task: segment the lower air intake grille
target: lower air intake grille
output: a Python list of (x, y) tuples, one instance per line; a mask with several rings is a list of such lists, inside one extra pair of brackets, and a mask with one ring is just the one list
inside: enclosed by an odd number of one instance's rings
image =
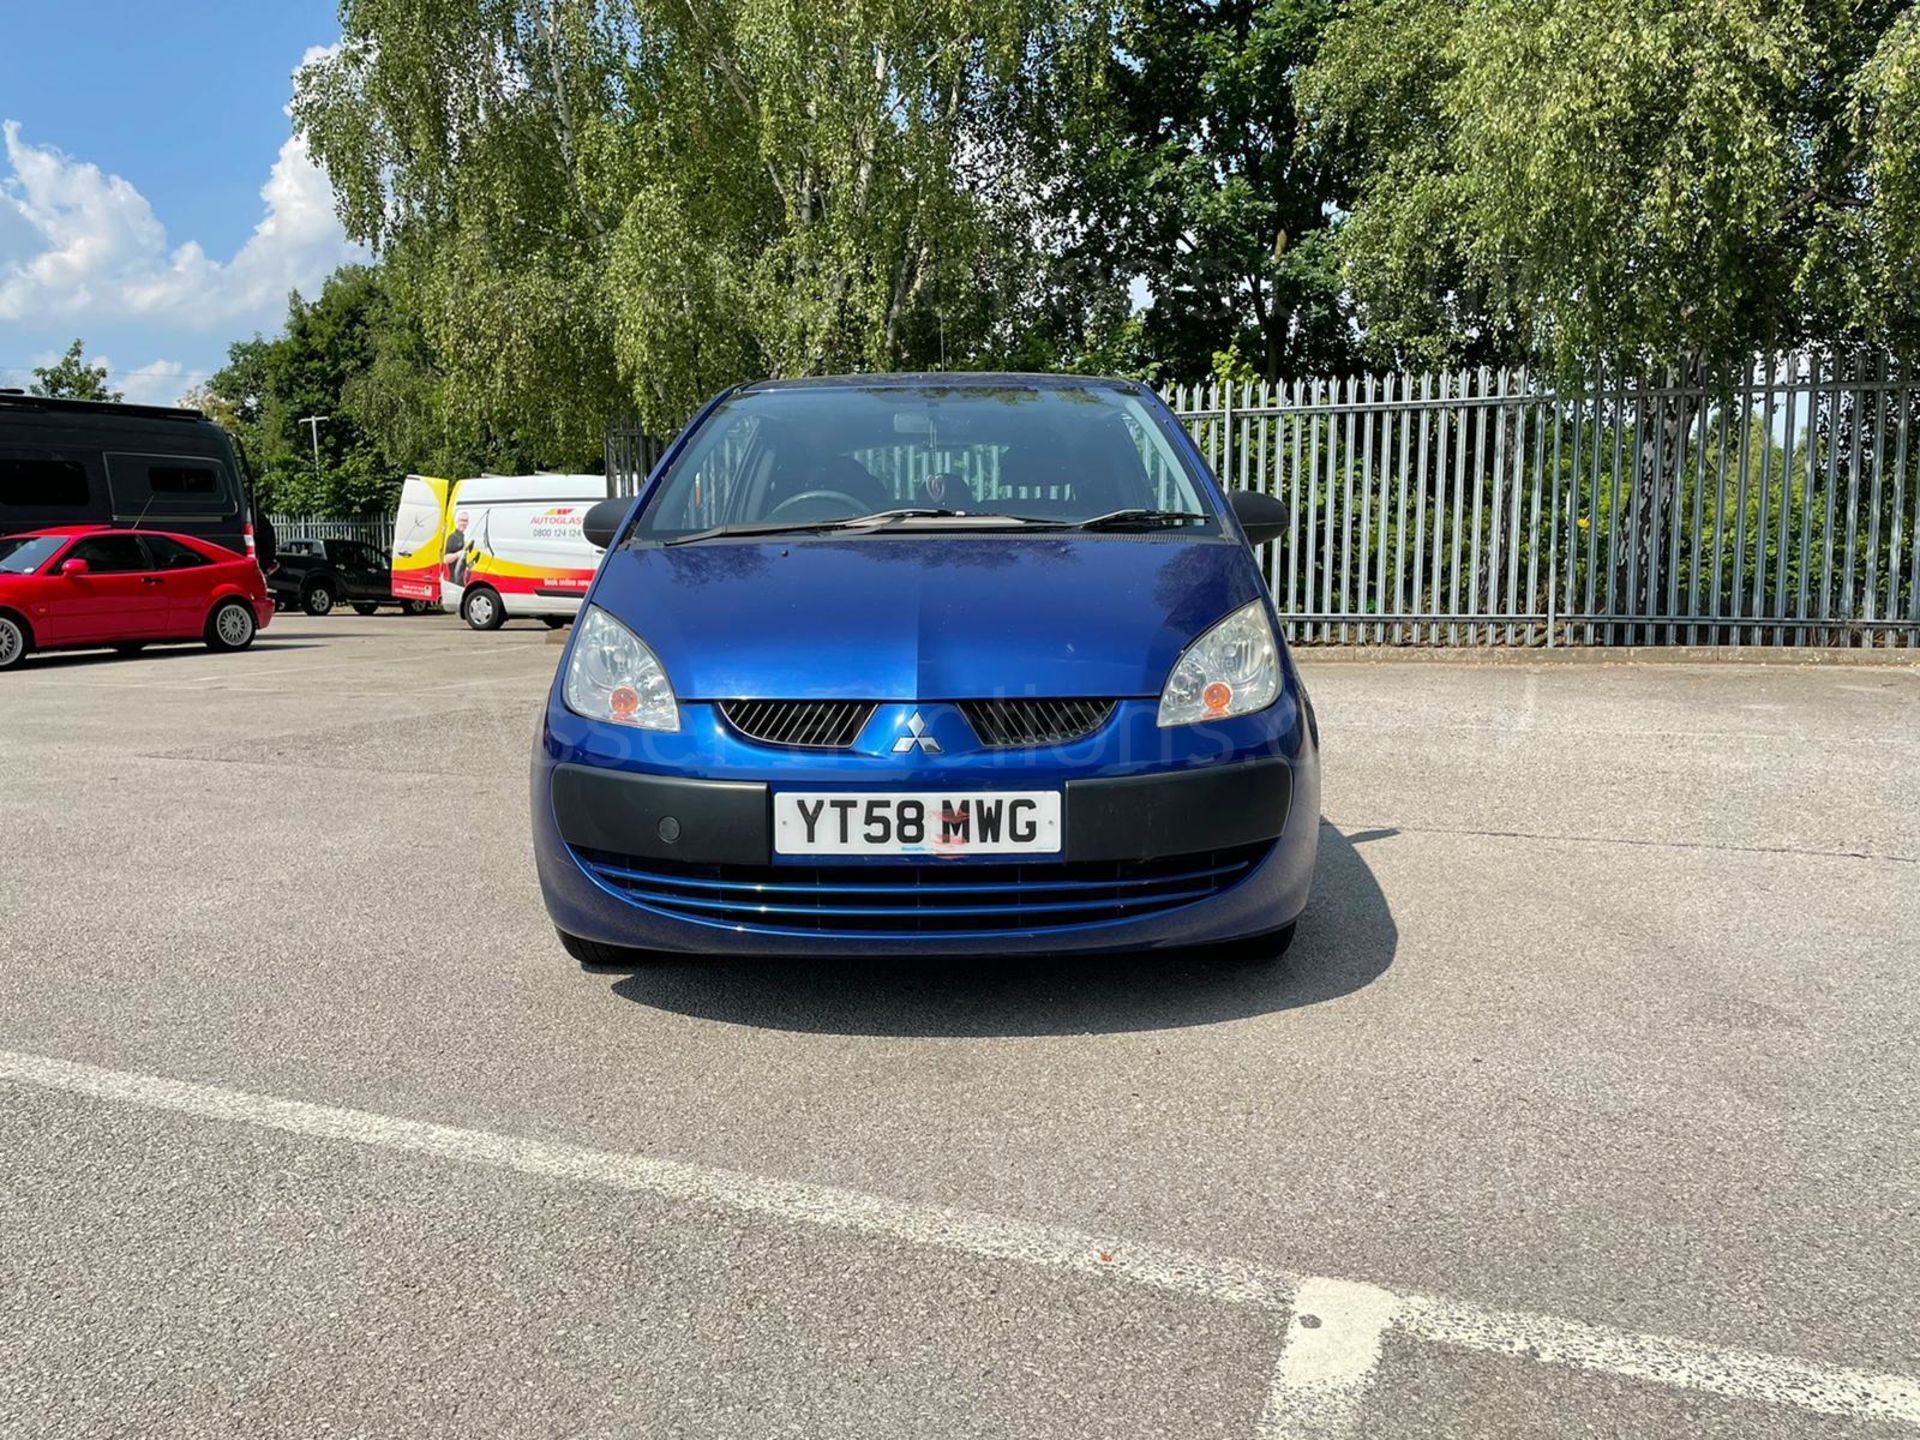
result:
[(744, 737), (769, 745), (813, 749), (849, 749), (876, 708), (873, 701), (847, 701), (737, 700), (722, 702), (720, 709), (728, 724)]
[(1146, 861), (1056, 862), (1028, 864), (952, 863), (803, 866), (704, 866), (575, 848), (575, 858), (603, 887), (632, 904), (677, 918), (766, 933), (878, 936), (969, 936), (1073, 930), (1162, 914), (1222, 893), (1244, 878), (1272, 848), (1272, 842)]
[(992, 748), (1023, 748), (1065, 743), (1084, 737), (1104, 725), (1114, 710), (1114, 701), (1102, 699), (980, 699), (960, 702), (960, 707), (983, 745)]

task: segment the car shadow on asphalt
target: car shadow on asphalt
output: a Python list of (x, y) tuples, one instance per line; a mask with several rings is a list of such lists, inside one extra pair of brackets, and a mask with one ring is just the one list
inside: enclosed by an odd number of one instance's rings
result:
[[(110, 649), (86, 650), (60, 650), (30, 653), (18, 662), (17, 673), (68, 668), (82, 668), (94, 665), (116, 666), (195, 656), (205, 657), (213, 652), (201, 641), (154, 641), (136, 655), (122, 655)], [(272, 640), (262, 635), (246, 653), (269, 653), (321, 647), (317, 642)]]
[(1199, 948), (1097, 956), (856, 959), (662, 958), (621, 976), (612, 987), (615, 995), (657, 1009), (721, 1022), (803, 1032), (906, 1037), (1000, 1037), (1121, 1033), (1213, 1024), (1322, 1003), (1360, 990), (1389, 969), (1397, 946), (1397, 930), (1384, 894), (1355, 843), (1323, 820), (1314, 890), (1294, 944), (1285, 956), (1216, 954)]

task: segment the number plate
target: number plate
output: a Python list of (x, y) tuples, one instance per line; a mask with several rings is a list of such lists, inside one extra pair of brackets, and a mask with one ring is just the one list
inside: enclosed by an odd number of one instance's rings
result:
[(847, 792), (777, 792), (774, 796), (774, 852), (783, 855), (876, 855), (1057, 854), (1061, 849), (1061, 797), (1058, 791), (998, 792)]

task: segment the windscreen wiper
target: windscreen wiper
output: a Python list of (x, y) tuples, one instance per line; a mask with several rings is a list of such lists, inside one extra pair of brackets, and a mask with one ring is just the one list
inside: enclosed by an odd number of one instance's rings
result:
[(661, 543), (670, 546), (697, 542), (715, 538), (763, 535), (835, 532), (878, 528), (901, 520), (962, 518), (998, 521), (1021, 524), (1036, 523), (1024, 517), (933, 507), (902, 507), (851, 517), (821, 521), (772, 522), (722, 525), (674, 537)]
[(1129, 525), (1168, 525), (1206, 522), (1212, 518), (1204, 513), (1147, 508), (1126, 508), (1113, 511), (1074, 523), (1074, 528), (1088, 530), (1119, 528)]

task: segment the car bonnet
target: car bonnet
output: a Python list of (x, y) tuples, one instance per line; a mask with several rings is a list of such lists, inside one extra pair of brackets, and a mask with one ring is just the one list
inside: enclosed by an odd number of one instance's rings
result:
[(1232, 539), (1154, 533), (1089, 536), (923, 535), (728, 540), (614, 550), (591, 597), (654, 648), (681, 699), (777, 698), (958, 699), (1003, 695), (1130, 697), (1157, 695), (1180, 651), (1209, 625), (1262, 593), (1251, 553)]

